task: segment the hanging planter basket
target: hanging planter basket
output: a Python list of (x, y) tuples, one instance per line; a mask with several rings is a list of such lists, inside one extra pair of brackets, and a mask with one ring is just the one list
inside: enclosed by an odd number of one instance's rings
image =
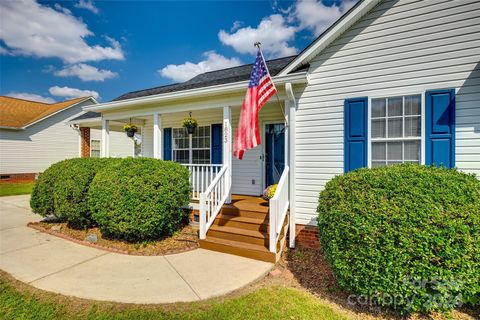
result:
[(191, 116), (182, 120), (182, 127), (186, 128), (188, 134), (193, 134), (198, 126), (198, 124), (197, 120), (193, 118)]
[(138, 130), (138, 129), (135, 125), (131, 124), (126, 124), (123, 128), (126, 133), (128, 137), (133, 138), (135, 134)]

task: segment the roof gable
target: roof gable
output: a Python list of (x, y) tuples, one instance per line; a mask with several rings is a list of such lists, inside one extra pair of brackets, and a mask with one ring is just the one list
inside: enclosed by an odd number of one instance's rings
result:
[(286, 75), (299, 68), (308, 65), (308, 63), (324, 49), (340, 36), (348, 29), (362, 18), (366, 14), (383, 0), (361, 0), (341, 17), (337, 21), (321, 34), (321, 35), (299, 54), (278, 73), (279, 76)]
[(95, 102), (92, 97), (84, 97), (51, 104), (25, 100), (6, 96), (0, 96), (0, 127), (15, 129), (21, 129), (70, 107), (77, 104), (90, 99)]

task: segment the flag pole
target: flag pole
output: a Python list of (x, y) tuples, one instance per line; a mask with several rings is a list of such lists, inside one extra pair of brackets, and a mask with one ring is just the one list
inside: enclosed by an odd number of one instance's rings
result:
[[(273, 83), (273, 79), (271, 76), (267, 65), (261, 49), (261, 42), (258, 41), (254, 43), (254, 46), (257, 47), (260, 52), (261, 55), (266, 67), (268, 75), (272, 80)], [(283, 107), (279, 98), (278, 92), (276, 89), (275, 95), (281, 111), (287, 127), (288, 127), (288, 120), (286, 117)]]

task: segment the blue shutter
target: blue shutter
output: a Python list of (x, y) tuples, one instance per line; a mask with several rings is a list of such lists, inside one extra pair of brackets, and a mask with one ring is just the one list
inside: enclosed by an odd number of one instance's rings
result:
[(425, 96), (426, 102), (426, 107), (425, 114), (426, 120), (425, 163), (428, 165), (434, 165), (452, 168), (455, 166), (455, 89), (446, 89), (444, 90), (439, 90), (427, 91)]
[(164, 134), (163, 139), (164, 137), (163, 146), (163, 160), (172, 160), (172, 129), (170, 128), (164, 128), (163, 131)]
[(346, 99), (344, 105), (344, 171), (345, 173), (359, 168), (367, 166), (367, 144), (368, 142), (367, 137), (368, 99), (364, 97), (362, 98)]
[(222, 164), (222, 144), (223, 146), (222, 139), (222, 124), (212, 124), (211, 129), (211, 163), (214, 164)]

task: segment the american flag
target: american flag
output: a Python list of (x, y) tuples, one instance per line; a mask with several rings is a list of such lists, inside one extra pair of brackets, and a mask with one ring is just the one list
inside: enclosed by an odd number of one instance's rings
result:
[(258, 122), (258, 116), (259, 112), (263, 106), (277, 91), (268, 71), (264, 58), (260, 50), (257, 52), (257, 57), (251, 73), (247, 92), (244, 101), (243, 101), (239, 124), (236, 131), (234, 146), (234, 156), (241, 160), (245, 151), (245, 150), (254, 148), (261, 143)]

